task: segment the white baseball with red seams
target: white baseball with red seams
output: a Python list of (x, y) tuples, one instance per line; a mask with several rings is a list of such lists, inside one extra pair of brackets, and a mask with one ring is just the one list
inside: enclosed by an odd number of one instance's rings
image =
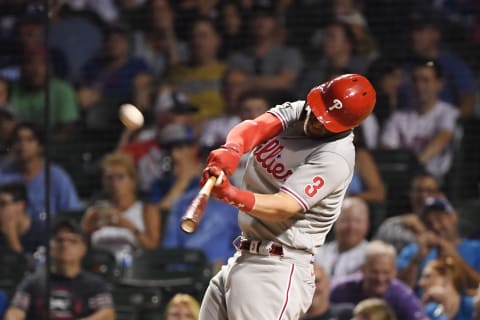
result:
[(309, 308), (315, 288), (313, 268), (311, 260), (316, 249), (324, 243), (327, 234), (340, 213), (341, 205), (354, 171), (355, 153), (353, 142), (353, 133), (347, 132), (333, 140), (308, 138), (303, 131), (303, 123), (299, 120), (305, 104), (304, 100), (277, 106), (268, 111), (282, 121), (283, 132), (258, 146), (250, 153), (244, 177), (244, 188), (255, 193), (273, 194), (281, 190), (288, 194), (299, 203), (304, 210), (293, 218), (280, 222), (273, 222), (261, 220), (241, 211), (239, 213), (239, 225), (245, 238), (266, 242), (271, 241), (283, 246), (284, 256), (260, 255), (251, 254), (247, 251), (238, 251), (212, 280), (202, 306), (200, 319), (204, 320), (287, 319), (298, 319)]

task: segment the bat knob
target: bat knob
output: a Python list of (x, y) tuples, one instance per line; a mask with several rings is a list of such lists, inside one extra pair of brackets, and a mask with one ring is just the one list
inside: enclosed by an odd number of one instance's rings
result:
[(196, 229), (197, 225), (193, 220), (189, 219), (186, 219), (181, 222), (181, 229), (185, 232), (190, 234), (194, 232)]

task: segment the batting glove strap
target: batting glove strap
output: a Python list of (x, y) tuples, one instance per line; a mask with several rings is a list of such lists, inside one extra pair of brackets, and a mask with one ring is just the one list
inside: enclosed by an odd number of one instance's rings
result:
[(241, 210), (245, 212), (249, 212), (253, 210), (255, 203), (255, 197), (254, 193), (249, 191), (236, 188), (232, 186), (230, 190), (225, 190), (227, 191), (222, 198), (222, 201), (234, 206)]
[(237, 143), (230, 142), (220, 146), (223, 148), (237, 152), (240, 156), (242, 153), (241, 148), (239, 144)]

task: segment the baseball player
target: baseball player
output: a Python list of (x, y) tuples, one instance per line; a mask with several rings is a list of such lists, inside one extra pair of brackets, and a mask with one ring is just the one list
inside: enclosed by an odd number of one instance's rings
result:
[(375, 90), (365, 77), (355, 74), (346, 74), (311, 89), (305, 101), (288, 102), (277, 106), (255, 119), (242, 122), (231, 130), (224, 145), (210, 153), (203, 175), (202, 184), (211, 176), (219, 176), (222, 171), (229, 177), (235, 171), (241, 155), (252, 150), (244, 176), (244, 189), (237, 188), (230, 183), (228, 178), (223, 178), (212, 191), (214, 196), (240, 209), (238, 219), (242, 234), (234, 244), (237, 249), (236, 253), (211, 281), (202, 303), (200, 316), (202, 320), (297, 319), (305, 313), (310, 306), (315, 288), (315, 280), (312, 262), (316, 249), (324, 243), (327, 234), (340, 213), (341, 204), (353, 174), (355, 154), (352, 129), (360, 124), (373, 110), (376, 98)]

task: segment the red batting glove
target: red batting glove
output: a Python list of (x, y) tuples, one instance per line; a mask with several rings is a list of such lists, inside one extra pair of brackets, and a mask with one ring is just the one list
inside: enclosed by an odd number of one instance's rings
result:
[(232, 143), (228, 143), (215, 150), (211, 151), (207, 160), (207, 167), (217, 167), (224, 171), (227, 176), (231, 176), (238, 166), (242, 153), (238, 144)]
[[(249, 191), (240, 189), (232, 185), (231, 184), (226, 176), (224, 176), (220, 184), (215, 186), (212, 191), (212, 194), (222, 201), (238, 208), (245, 212), (249, 212), (253, 210), (255, 203), (255, 197), (253, 193)], [(203, 179), (208, 173), (208, 176), (219, 176), (221, 172), (221, 169), (217, 167), (207, 167), (203, 173)]]

